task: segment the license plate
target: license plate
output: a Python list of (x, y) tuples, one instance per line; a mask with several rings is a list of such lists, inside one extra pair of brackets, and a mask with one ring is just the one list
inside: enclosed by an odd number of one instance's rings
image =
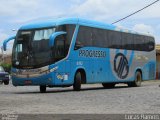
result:
[(32, 84), (32, 81), (30, 80), (25, 80), (25, 84), (28, 85)]

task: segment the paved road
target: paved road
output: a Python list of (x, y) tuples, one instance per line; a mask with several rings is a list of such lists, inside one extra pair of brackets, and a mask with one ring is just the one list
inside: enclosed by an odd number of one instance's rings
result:
[(8, 86), (0, 85), (0, 113), (19, 114), (31, 114), (29, 113), (53, 114), (79, 113), (90, 114), (96, 113), (101, 114), (108, 114), (137, 113), (160, 113), (160, 86), (159, 88), (160, 81), (151, 81), (149, 82), (143, 82), (142, 87), (134, 88), (130, 88), (125, 85), (118, 85), (113, 89), (103, 89), (100, 84), (90, 85), (83, 85), (83, 90), (79, 92), (72, 91), (72, 87), (68, 88), (48, 88), (47, 90), (48, 92), (44, 94), (39, 93), (39, 87), (14, 87), (11, 85)]

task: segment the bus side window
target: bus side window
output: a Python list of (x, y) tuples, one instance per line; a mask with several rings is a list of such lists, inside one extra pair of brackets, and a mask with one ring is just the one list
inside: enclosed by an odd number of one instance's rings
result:
[(116, 31), (108, 31), (108, 34), (109, 46), (111, 48), (121, 49), (122, 45), (121, 47), (122, 41), (122, 39), (121, 41), (122, 37), (122, 36), (120, 32)]
[(149, 51), (151, 51), (155, 49), (154, 38), (150, 37), (149, 38)]
[(92, 47), (92, 31), (91, 33), (92, 28), (83, 26), (80, 26), (77, 37), (76, 43), (74, 48), (75, 50), (79, 49), (83, 47)]

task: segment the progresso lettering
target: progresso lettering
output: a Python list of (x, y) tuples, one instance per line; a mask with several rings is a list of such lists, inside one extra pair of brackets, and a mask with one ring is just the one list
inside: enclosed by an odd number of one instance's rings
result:
[(91, 57), (98, 58), (102, 58), (106, 57), (106, 52), (104, 51), (90, 50), (80, 50), (79, 52), (79, 56), (82, 57)]

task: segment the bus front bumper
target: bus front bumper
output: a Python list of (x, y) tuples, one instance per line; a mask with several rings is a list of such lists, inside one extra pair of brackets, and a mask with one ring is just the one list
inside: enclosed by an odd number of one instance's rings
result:
[(34, 86), (45, 85), (49, 85), (47, 86), (51, 85), (54, 85), (54, 76), (55, 76), (53, 72), (49, 73), (44, 75), (44, 74), (40, 76), (32, 77), (24, 77), (12, 76), (12, 84), (15, 86)]

